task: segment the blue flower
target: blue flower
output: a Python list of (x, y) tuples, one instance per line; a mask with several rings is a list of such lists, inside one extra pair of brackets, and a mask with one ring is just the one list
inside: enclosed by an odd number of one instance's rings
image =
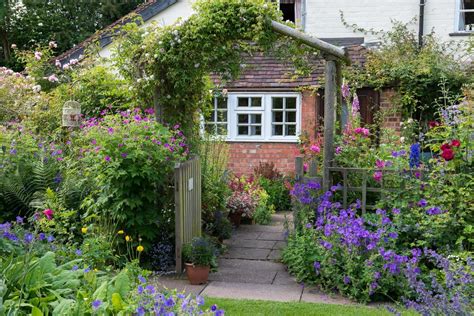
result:
[(73, 271), (77, 271), (78, 270), (78, 266), (76, 265), (74, 265), (71, 270)]
[(20, 216), (17, 216), (16, 218), (16, 222), (19, 224), (23, 224), (24, 222), (24, 218)]
[(45, 239), (46, 237), (44, 233), (39, 233), (38, 235), (38, 239), (41, 241)]
[(215, 304), (211, 306), (211, 311), (215, 312), (217, 309), (217, 304), (216, 306)]
[(102, 301), (97, 299), (98, 300), (94, 300), (92, 303), (92, 308), (95, 310), (99, 309), (100, 305), (101, 307)]
[(139, 275), (138, 278), (141, 283), (146, 283), (146, 280), (143, 276)]
[(145, 315), (146, 311), (144, 307), (143, 306), (139, 306), (136, 311), (136, 312), (138, 316), (142, 316)]
[(422, 207), (426, 207), (427, 205), (427, 201), (425, 199), (421, 199), (417, 204), (418, 204), (418, 206)]
[(167, 307), (171, 307), (175, 305), (175, 303), (172, 297), (171, 297), (167, 299), (164, 304)]
[(26, 235), (25, 233), (24, 239), (25, 243), (29, 244), (30, 243), (34, 240), (34, 238), (33, 234), (29, 233), (27, 233)]
[(84, 268), (84, 273), (87, 273), (91, 271), (90, 267), (89, 267), (85, 269)]
[(82, 255), (82, 251), (79, 249), (78, 248), (75, 252), (75, 253), (77, 256), (81, 256)]
[(199, 306), (205, 305), (204, 304), (204, 298), (202, 296), (198, 296), (196, 297), (196, 301), (198, 305)]
[(418, 168), (420, 165), (420, 144), (418, 143), (416, 143), (411, 145), (410, 150), (409, 162), (410, 168)]
[(139, 285), (137, 289), (138, 294), (142, 295), (141, 294), (143, 293), (144, 289), (142, 285)]
[(343, 284), (347, 284), (346, 285), (350, 283), (351, 281), (350, 277), (348, 276), (344, 276), (343, 282), (345, 283)]
[(56, 239), (51, 235), (50, 234), (47, 238), (47, 241), (50, 242), (54, 241)]
[(146, 287), (146, 291), (151, 294), (154, 294), (155, 293), (155, 289), (153, 285), (147, 285)]

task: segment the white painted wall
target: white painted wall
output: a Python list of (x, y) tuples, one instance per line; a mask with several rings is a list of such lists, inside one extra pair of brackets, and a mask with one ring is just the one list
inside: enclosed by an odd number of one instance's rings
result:
[[(340, 10), (344, 13), (345, 20), (350, 24), (356, 24), (364, 29), (387, 30), (391, 28), (391, 20), (401, 21), (406, 23), (411, 21), (419, 16), (419, 0), (306, 0), (307, 14), (305, 31), (319, 37), (326, 38), (349, 37), (365, 37), (368, 42), (376, 39), (376, 37), (359, 33), (354, 33), (351, 28), (346, 28), (343, 24), (340, 17)], [(449, 34), (456, 31), (456, 25), (457, 21), (456, 10), (460, 0), (426, 0), (425, 11), (425, 22), (424, 24), (425, 34), (434, 30), (438, 37), (444, 41), (457, 41), (466, 40), (467, 36), (450, 36)], [(417, 21), (411, 26), (414, 30), (418, 31), (418, 23)]]
[[(155, 16), (144, 23), (141, 27), (148, 27), (152, 25), (152, 23), (156, 23), (159, 25), (169, 25), (175, 22), (180, 18), (186, 19), (193, 13), (192, 6), (193, 0), (178, 0), (177, 2)], [(112, 53), (113, 43), (102, 49), (99, 53), (100, 56), (106, 58), (110, 57)]]

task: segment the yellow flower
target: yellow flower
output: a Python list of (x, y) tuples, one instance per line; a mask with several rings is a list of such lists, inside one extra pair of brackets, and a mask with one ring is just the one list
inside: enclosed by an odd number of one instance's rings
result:
[(123, 230), (120, 230), (116, 233), (120, 235), (124, 234), (124, 231)]
[(138, 253), (139, 252), (142, 252), (144, 249), (145, 248), (141, 245), (140, 244), (137, 248)]
[(82, 227), (81, 230), (83, 234), (86, 234), (88, 230), (88, 228), (86, 227)]
[(131, 237), (127, 235), (126, 237), (125, 235), (125, 239), (127, 242), (131, 240)]
[(96, 268), (94, 268), (94, 272), (97, 272), (100, 271)]

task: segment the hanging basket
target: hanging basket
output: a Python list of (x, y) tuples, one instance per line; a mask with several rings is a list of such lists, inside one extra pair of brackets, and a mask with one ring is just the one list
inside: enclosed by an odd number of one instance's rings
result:
[(79, 127), (81, 122), (81, 106), (79, 102), (71, 100), (65, 102), (63, 106), (62, 117), (62, 126), (65, 127)]

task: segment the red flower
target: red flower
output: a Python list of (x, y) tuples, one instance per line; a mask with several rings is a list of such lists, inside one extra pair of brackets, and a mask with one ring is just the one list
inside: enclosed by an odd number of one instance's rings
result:
[(428, 125), (429, 125), (430, 128), (432, 128), (440, 126), (440, 123), (436, 121), (429, 121)]
[(453, 159), (454, 157), (454, 151), (452, 149), (448, 148), (444, 150), (443, 151), (441, 155), (442, 159), (443, 158), (447, 161), (449, 161)]
[(50, 209), (45, 209), (42, 213), (45, 215), (48, 220), (52, 220), (53, 216), (53, 211)]
[(451, 146), (455, 147), (459, 147), (461, 144), (461, 142), (457, 139), (455, 139), (451, 141)]
[(444, 144), (439, 148), (443, 151), (444, 151), (448, 149), (451, 149), (451, 146), (448, 144)]

